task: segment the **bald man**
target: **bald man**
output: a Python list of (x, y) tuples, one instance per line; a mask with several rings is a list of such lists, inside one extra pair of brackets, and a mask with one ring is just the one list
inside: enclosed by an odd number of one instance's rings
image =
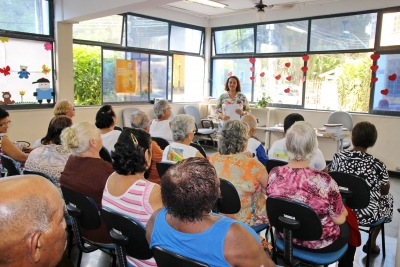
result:
[(255, 117), (250, 114), (246, 114), (248, 115), (243, 116), (241, 120), (241, 121), (246, 122), (249, 126), (250, 130), (249, 133), (249, 137), (247, 147), (245, 151), (247, 151), (254, 154), (255, 157), (265, 166), (268, 159), (268, 158), (265, 152), (265, 148), (263, 146), (260, 141), (253, 137), (253, 135), (257, 125), (257, 121)]
[(64, 202), (55, 186), (49, 181), (42, 177), (34, 175), (23, 175), (0, 179), (0, 267), (4, 266), (11, 267), (27, 267), (31, 266), (40, 267), (55, 267), (60, 260), (66, 247), (66, 225), (63, 214), (63, 210)]

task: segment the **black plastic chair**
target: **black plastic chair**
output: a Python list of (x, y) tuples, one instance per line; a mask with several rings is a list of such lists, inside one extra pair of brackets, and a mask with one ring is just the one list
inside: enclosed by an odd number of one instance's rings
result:
[(159, 176), (162, 180), (162, 177), (169, 168), (175, 164), (174, 162), (157, 162), (156, 165), (157, 171), (159, 175)]
[(231, 214), (235, 214), (239, 212), (241, 208), (241, 203), (239, 195), (235, 187), (230, 181), (220, 178), (220, 188), (221, 194), (213, 210), (217, 213)]
[(210, 266), (205, 263), (201, 262), (178, 254), (170, 251), (159, 246), (154, 246), (153, 249), (153, 253), (158, 267), (208, 267)]
[(4, 155), (0, 155), (3, 168), (7, 170), (7, 176), (21, 175), (22, 173), (21, 169), (20, 169), (18, 164), (15, 160), (8, 156), (3, 154)]
[[(270, 223), (275, 227), (277, 231), (284, 233), (284, 239), (277, 237), (276, 240), (276, 248), (284, 252), (284, 258), (285, 266), (298, 266), (298, 259), (305, 262), (321, 265), (327, 265), (337, 261), (344, 255), (347, 249), (348, 245), (344, 245), (342, 248), (335, 252), (322, 253), (322, 252), (306, 250), (297, 247), (293, 247), (293, 238), (301, 240), (317, 240), (321, 238), (322, 232), (322, 226), (321, 221), (317, 213), (310, 207), (303, 203), (292, 200), (274, 197), (270, 196), (267, 201), (267, 212)], [(298, 258), (295, 260), (294, 257)]]
[(90, 240), (83, 238), (80, 232), (80, 228), (79, 227), (90, 230), (94, 230), (99, 228), (101, 224), (100, 212), (95, 202), (91, 197), (87, 196), (63, 186), (61, 188), (66, 205), (72, 224), (72, 228), (74, 236), (75, 242), (79, 250), (79, 254), (77, 263), (76, 267), (80, 267), (82, 256), (82, 252), (89, 253), (99, 249), (113, 257), (113, 266), (115, 266), (116, 261), (116, 257), (114, 252), (115, 246), (112, 244), (102, 244), (90, 242)]
[(26, 169), (24, 169), (23, 172), (23, 174), (27, 175), (30, 174), (37, 175), (41, 176), (45, 178), (51, 182), (55, 185), (56, 185), (56, 183), (53, 178), (49, 175), (45, 173), (37, 171), (30, 170)]
[(101, 213), (114, 244), (115, 244), (118, 266), (123, 267), (128, 266), (126, 258), (127, 255), (140, 260), (145, 260), (153, 257), (153, 253), (148, 244), (146, 237), (146, 228), (138, 221), (136, 219), (118, 212), (108, 207), (102, 207)]
[(288, 163), (289, 162), (273, 159), (268, 159), (266, 163), (266, 168), (268, 173), (270, 173), (270, 172), (274, 167), (287, 165)]
[(156, 142), (163, 151), (169, 144), (169, 143), (166, 139), (159, 137), (152, 137), (152, 140)]
[(203, 147), (196, 143), (190, 143), (190, 147), (191, 146), (195, 148), (202, 154), (205, 159), (207, 155)]
[(101, 158), (106, 161), (112, 163), (112, 159), (109, 151), (103, 146), (99, 153), (100, 157)]

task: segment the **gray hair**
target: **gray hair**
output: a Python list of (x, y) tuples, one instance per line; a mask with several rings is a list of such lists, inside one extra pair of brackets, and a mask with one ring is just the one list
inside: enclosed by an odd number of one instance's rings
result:
[(253, 115), (249, 114), (246, 115), (241, 118), (241, 121), (245, 122), (249, 125), (250, 129), (255, 129), (257, 125), (257, 121), (255, 117)]
[(317, 150), (318, 146), (318, 142), (316, 134), (314, 129), (310, 123), (303, 121), (297, 121), (291, 126), (287, 132), (286, 137), (286, 147), (289, 160), (304, 161), (310, 161), (314, 156)]
[(89, 142), (92, 139), (97, 139), (98, 137), (99, 131), (93, 123), (89, 122), (80, 122), (70, 127), (65, 128), (62, 132), (60, 136), (63, 145), (66, 149), (70, 150), (73, 155), (77, 155), (88, 150), (90, 145)]
[(135, 111), (130, 115), (130, 119), (131, 127), (135, 128), (144, 129), (150, 124), (150, 119), (148, 115), (145, 112), (141, 111)]
[(218, 152), (222, 155), (226, 155), (239, 153), (245, 150), (248, 140), (248, 134), (250, 129), (247, 123), (237, 120), (232, 120), (224, 123), (219, 140), (218, 147)]
[(167, 100), (163, 99), (160, 100), (156, 102), (155, 103), (153, 109), (154, 107), (154, 112), (157, 119), (160, 119), (164, 114), (164, 110), (168, 108), (169, 105)]
[(193, 116), (185, 114), (178, 114), (171, 122), (171, 128), (173, 136), (173, 140), (176, 141), (183, 141), (189, 133), (193, 132), (194, 129), (195, 131), (195, 120)]

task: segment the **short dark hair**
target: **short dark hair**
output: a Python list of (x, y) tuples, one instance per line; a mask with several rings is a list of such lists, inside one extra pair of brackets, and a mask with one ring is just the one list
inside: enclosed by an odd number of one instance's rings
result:
[(169, 214), (185, 222), (201, 221), (203, 212), (210, 212), (219, 197), (219, 189), (217, 175), (215, 169), (208, 160), (204, 158), (193, 157), (181, 161), (170, 167), (163, 177), (161, 183), (161, 194), (163, 203)]
[(3, 119), (9, 117), (9, 113), (4, 109), (0, 107), (0, 119)]
[(230, 78), (236, 79), (237, 83), (236, 92), (241, 92), (241, 88), (240, 81), (236, 76), (230, 76), (226, 81), (225, 87), (225, 91), (229, 91), (228, 83)]
[(96, 121), (95, 123), (96, 127), (100, 129), (109, 128), (114, 122), (113, 118), (117, 116), (113, 110), (111, 105), (103, 105), (99, 110), (96, 115)]
[(145, 154), (146, 150), (151, 154), (151, 148), (152, 140), (150, 135), (145, 131), (141, 129), (133, 128), (125, 128), (121, 133), (116, 144), (114, 145), (115, 150), (111, 152), (111, 156), (113, 160), (112, 164), (114, 169), (118, 174), (123, 175), (133, 175), (137, 173), (145, 172), (148, 168), (150, 166), (150, 162), (146, 162)]
[(375, 143), (377, 139), (378, 135), (376, 128), (373, 124), (367, 121), (357, 123), (353, 128), (352, 131), (352, 140), (353, 146), (358, 147), (368, 148), (374, 146)]
[(284, 122), (284, 132), (286, 133), (287, 131), (295, 122), (300, 121), (305, 121), (304, 117), (301, 115), (297, 113), (292, 113), (285, 117)]
[(64, 115), (59, 115), (57, 116), (52, 118), (52, 119), (49, 124), (48, 129), (46, 136), (41, 139), (41, 144), (45, 145), (52, 144), (61, 145), (62, 141), (61, 143), (60, 135), (65, 128), (72, 126), (72, 119)]

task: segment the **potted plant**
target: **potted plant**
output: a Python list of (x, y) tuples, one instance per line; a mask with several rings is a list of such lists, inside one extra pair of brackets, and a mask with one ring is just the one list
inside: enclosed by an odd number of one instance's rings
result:
[(255, 106), (257, 108), (263, 108), (267, 107), (271, 102), (272, 104), (272, 99), (269, 95), (267, 96), (265, 92), (262, 92), (262, 94), (261, 98), (257, 98), (257, 102)]

